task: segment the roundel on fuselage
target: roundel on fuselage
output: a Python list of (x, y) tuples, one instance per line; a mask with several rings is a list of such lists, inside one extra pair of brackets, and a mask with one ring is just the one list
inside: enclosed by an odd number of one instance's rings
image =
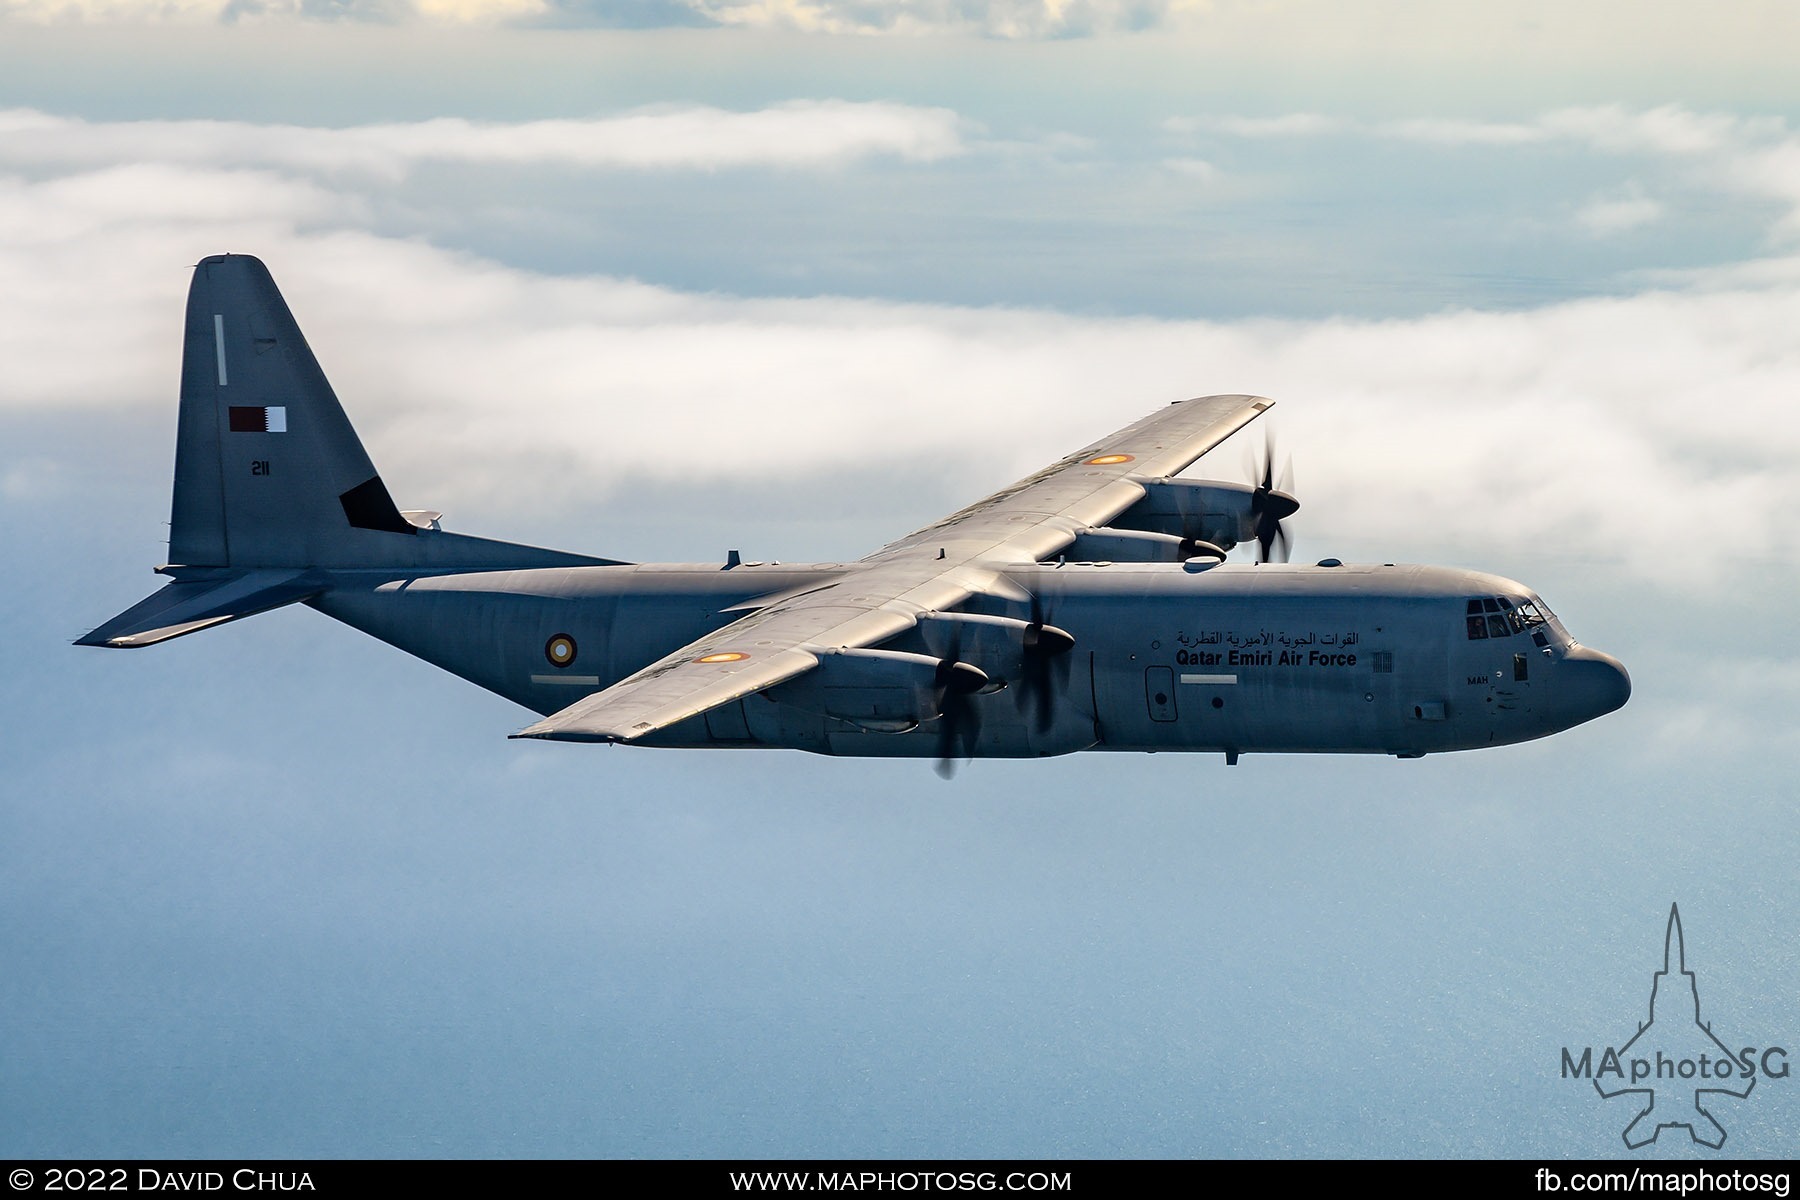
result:
[(568, 634), (560, 633), (553, 636), (546, 642), (544, 651), (546, 659), (555, 667), (566, 668), (574, 662), (577, 654), (577, 646), (575, 640)]

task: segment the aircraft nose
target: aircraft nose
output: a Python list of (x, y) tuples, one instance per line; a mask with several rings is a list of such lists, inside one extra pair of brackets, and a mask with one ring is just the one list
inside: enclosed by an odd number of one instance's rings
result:
[(1561, 665), (1562, 685), (1566, 689), (1580, 722), (1618, 710), (1627, 702), (1631, 693), (1630, 676), (1621, 662), (1610, 655), (1582, 646), (1577, 646), (1566, 654)]

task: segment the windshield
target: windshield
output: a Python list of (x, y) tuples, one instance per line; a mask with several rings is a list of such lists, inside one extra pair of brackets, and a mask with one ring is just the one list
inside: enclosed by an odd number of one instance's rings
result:
[(1552, 619), (1548, 609), (1537, 598), (1517, 599), (1503, 596), (1469, 598), (1466, 602), (1465, 628), (1467, 640), (1503, 639), (1530, 632), (1534, 642), (1542, 647), (1548, 640), (1540, 627), (1549, 624)]

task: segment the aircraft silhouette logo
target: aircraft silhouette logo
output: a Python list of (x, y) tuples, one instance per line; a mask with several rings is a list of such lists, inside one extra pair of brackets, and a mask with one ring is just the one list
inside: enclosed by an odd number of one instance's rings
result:
[[(1623, 1131), (1625, 1145), (1635, 1150), (1655, 1142), (1664, 1129), (1686, 1128), (1693, 1141), (1716, 1149), (1722, 1146), (1728, 1134), (1707, 1107), (1708, 1096), (1748, 1097), (1757, 1082), (1753, 1047), (1737, 1054), (1724, 1044), (1701, 1016), (1695, 973), (1687, 968), (1683, 934), (1678, 908), (1672, 904), (1666, 931), (1663, 968), (1654, 974), (1647, 1022), (1641, 1023), (1635, 1035), (1615, 1052), (1609, 1048), (1592, 1080), (1597, 1092), (1606, 1099), (1634, 1093), (1644, 1098), (1644, 1106)], [(1602, 1079), (1614, 1073), (1625, 1085), (1610, 1090)], [(1783, 1051), (1782, 1076), (1787, 1069)]]

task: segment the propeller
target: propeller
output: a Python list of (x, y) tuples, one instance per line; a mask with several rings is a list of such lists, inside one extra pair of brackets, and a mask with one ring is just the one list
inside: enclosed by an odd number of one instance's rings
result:
[(1257, 562), (1288, 561), (1292, 538), (1284, 522), (1298, 510), (1300, 504), (1288, 491), (1291, 486), (1291, 459), (1285, 460), (1279, 488), (1273, 477), (1275, 450), (1273, 432), (1265, 429), (1266, 435), (1260, 466), (1254, 469), (1260, 479), (1253, 493), (1251, 507), (1258, 550)]
[(938, 710), (938, 747), (936, 773), (946, 781), (954, 776), (958, 762), (972, 759), (980, 736), (981, 718), (974, 696), (994, 686), (985, 672), (960, 660), (961, 638), (959, 633), (953, 637), (947, 656), (939, 661), (935, 682)]
[(1069, 672), (1069, 653), (1075, 642), (1069, 633), (1045, 621), (1041, 597), (1034, 593), (1030, 598), (1031, 618), (1023, 640), (1019, 686), (1016, 690), (1017, 703), (1022, 712), (1028, 708), (1032, 711), (1034, 728), (1040, 734), (1048, 732), (1054, 722), (1054, 702)]

